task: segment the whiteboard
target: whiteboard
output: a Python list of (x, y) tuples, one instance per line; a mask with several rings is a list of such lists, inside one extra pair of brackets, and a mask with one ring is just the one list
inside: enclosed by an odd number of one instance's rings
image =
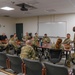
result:
[(65, 37), (67, 33), (67, 27), (66, 22), (41, 22), (39, 23), (38, 32), (39, 36), (43, 36), (45, 33), (49, 36), (56, 37), (60, 36), (58, 37)]

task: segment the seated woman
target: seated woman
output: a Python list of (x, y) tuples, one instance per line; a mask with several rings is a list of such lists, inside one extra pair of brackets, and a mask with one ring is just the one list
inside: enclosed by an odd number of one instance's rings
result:
[(64, 50), (64, 48), (62, 44), (62, 39), (60, 38), (58, 38), (55, 44), (52, 44), (51, 49), (57, 49), (55, 50), (60, 49)]

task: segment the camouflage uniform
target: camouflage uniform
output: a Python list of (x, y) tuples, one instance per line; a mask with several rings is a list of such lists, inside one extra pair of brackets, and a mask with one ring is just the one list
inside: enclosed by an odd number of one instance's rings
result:
[(12, 37), (11, 39), (10, 37), (9, 44), (12, 44), (15, 48), (16, 51), (18, 47), (18, 46), (16, 42), (18, 40), (17, 36), (16, 38)]
[[(51, 48), (52, 49), (57, 49), (54, 43), (53, 45), (52, 43)], [(60, 44), (59, 50), (60, 49), (64, 50), (64, 47)]]
[(28, 35), (29, 36), (25, 35), (27, 36), (23, 36), (22, 40), (25, 41), (26, 41), (31, 37)]
[(38, 46), (39, 42), (38, 41), (39, 37), (38, 36), (34, 36), (34, 45), (37, 46)]
[[(72, 41), (70, 38), (66, 38), (63, 42), (64, 45), (64, 49), (69, 50), (70, 50), (71, 47), (70, 44)], [(66, 65), (67, 67), (71, 67), (70, 63), (71, 59), (71, 52), (70, 54), (69, 52), (68, 57), (66, 61)]]
[(0, 49), (2, 52), (4, 48), (8, 54), (9, 51), (7, 47), (8, 47), (8, 42), (7, 44), (3, 44), (0, 40)]
[(42, 42), (47, 41), (49, 44), (50, 42), (50, 38), (48, 37), (43, 37), (42, 40)]
[(20, 55), (21, 59), (27, 58), (30, 59), (35, 59), (35, 54), (34, 49), (29, 45), (25, 45), (27, 46), (23, 46), (21, 49), (21, 54)]
[(70, 38), (66, 38), (63, 42), (63, 44), (70, 44), (71, 40)]

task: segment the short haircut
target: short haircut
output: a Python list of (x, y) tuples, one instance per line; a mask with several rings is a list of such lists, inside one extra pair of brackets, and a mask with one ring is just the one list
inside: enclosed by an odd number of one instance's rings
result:
[(37, 34), (36, 32), (35, 35)]
[(46, 35), (48, 34), (43, 34)]
[(70, 33), (67, 33), (67, 35), (70, 35)]

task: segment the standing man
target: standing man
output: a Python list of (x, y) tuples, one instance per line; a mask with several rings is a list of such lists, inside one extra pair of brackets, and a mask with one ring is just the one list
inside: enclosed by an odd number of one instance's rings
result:
[(9, 40), (9, 44), (13, 45), (15, 49), (15, 53), (16, 52), (19, 46), (17, 43), (18, 42), (18, 38), (15, 32), (14, 34)]

